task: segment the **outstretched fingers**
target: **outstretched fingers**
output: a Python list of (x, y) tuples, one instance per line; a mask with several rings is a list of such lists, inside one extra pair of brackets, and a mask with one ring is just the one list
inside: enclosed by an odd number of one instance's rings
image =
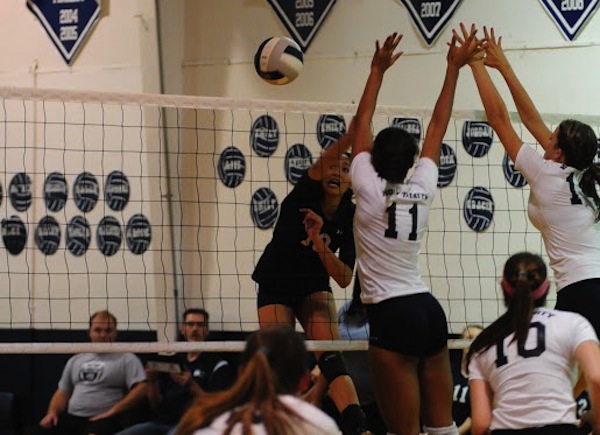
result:
[(385, 39), (382, 45), (377, 39), (375, 47), (376, 47), (372, 62), (372, 67), (381, 71), (385, 71), (396, 62), (396, 61), (403, 53), (402, 51), (396, 52), (395, 51), (404, 36), (395, 32)]

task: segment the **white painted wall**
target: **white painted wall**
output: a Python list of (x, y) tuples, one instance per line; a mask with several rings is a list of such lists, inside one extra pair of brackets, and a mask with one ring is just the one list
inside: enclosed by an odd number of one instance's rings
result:
[[(451, 37), (451, 28), (461, 22), (495, 26), (511, 61), (542, 112), (595, 115), (599, 112), (593, 96), (600, 94), (600, 81), (597, 73), (600, 69), (600, 14), (596, 13), (574, 42), (567, 42), (538, 0), (463, 0), (454, 17), (432, 47), (425, 47), (401, 0), (338, 0), (305, 55), (305, 67), (301, 76), (293, 83), (283, 87), (276, 87), (263, 83), (254, 73), (252, 61), (257, 46), (269, 36), (287, 35), (287, 31), (266, 0), (194, 0), (182, 1), (162, 0), (170, 5), (161, 18), (168, 22), (167, 15), (173, 13), (179, 19), (183, 16), (185, 42), (182, 48), (182, 83), (172, 83), (180, 77), (165, 76), (166, 89), (183, 89), (186, 94), (198, 95), (353, 103), (360, 97), (375, 41), (397, 30), (405, 35), (401, 46), (405, 54), (387, 75), (380, 99), (381, 104), (423, 108), (433, 106), (441, 82), (445, 63), (446, 43)], [(455, 108), (469, 110), (481, 107), (469, 71), (465, 70), (457, 92)], [(168, 45), (174, 43), (167, 37), (162, 40)]]
[(159, 92), (159, 65), (155, 6), (152, 0), (101, 0), (101, 18), (70, 67), (64, 61), (36, 17), (28, 9), (24, 0), (3, 0), (0, 18), (0, 82), (3, 86), (18, 86), (82, 90), (137, 92)]

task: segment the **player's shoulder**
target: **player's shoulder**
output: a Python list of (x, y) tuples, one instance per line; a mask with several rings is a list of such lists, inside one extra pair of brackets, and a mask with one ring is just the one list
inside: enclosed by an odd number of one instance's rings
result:
[(539, 307), (535, 309), (534, 315), (532, 320), (544, 321), (545, 324), (549, 321), (558, 325), (557, 327), (563, 330), (566, 328), (568, 329), (568, 325), (575, 325), (587, 322), (587, 319), (579, 313), (559, 310), (543, 307)]

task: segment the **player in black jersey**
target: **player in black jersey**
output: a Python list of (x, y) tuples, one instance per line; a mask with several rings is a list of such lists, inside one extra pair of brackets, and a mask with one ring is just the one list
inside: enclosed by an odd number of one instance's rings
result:
[[(355, 252), (352, 225), (355, 208), (351, 200), (352, 194), (350, 187), (350, 158), (346, 152), (351, 144), (352, 124), (348, 133), (326, 149), (282, 202), (279, 219), (275, 227), (272, 240), (267, 246), (256, 267), (252, 277), (258, 284), (258, 316), (261, 327), (277, 324), (288, 324), (293, 326), (297, 318), (310, 340), (326, 340), (339, 339), (336, 309), (330, 282), (331, 276), (341, 288), (348, 286), (352, 279), (355, 260)], [(329, 394), (341, 414), (339, 423), (344, 433), (362, 433), (365, 429), (365, 419), (352, 380), (348, 375), (340, 352), (317, 352), (316, 356), (323, 376), (321, 388), (325, 379), (329, 384)], [(335, 254), (339, 249), (339, 257)]]

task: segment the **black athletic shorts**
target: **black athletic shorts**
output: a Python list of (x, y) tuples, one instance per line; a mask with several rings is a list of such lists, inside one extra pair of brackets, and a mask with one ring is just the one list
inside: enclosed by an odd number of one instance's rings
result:
[(593, 279), (589, 279), (577, 282), (567, 286), (558, 291), (555, 309), (559, 310), (579, 313), (587, 319), (592, 325), (598, 336), (600, 337), (600, 277)]
[(304, 288), (300, 289), (289, 283), (283, 283), (279, 284), (268, 282), (270, 283), (259, 284), (257, 300), (257, 308), (277, 304), (284, 305), (292, 309), (294, 313), (297, 313), (304, 301), (313, 293), (324, 291), (332, 293), (332, 290), (330, 286), (322, 289), (308, 291)]
[(435, 297), (429, 293), (421, 293), (412, 295), (391, 298), (375, 304), (366, 304), (370, 327), (369, 345), (406, 355), (422, 357), (436, 354), (447, 346), (448, 334), (447, 320), (443, 309)]
[(580, 435), (581, 433), (580, 429), (573, 425), (563, 424), (565, 425), (549, 425), (540, 427), (523, 429), (517, 429), (511, 430), (507, 429), (497, 430), (492, 430), (491, 433), (493, 435), (507, 435), (511, 434), (520, 435)]

